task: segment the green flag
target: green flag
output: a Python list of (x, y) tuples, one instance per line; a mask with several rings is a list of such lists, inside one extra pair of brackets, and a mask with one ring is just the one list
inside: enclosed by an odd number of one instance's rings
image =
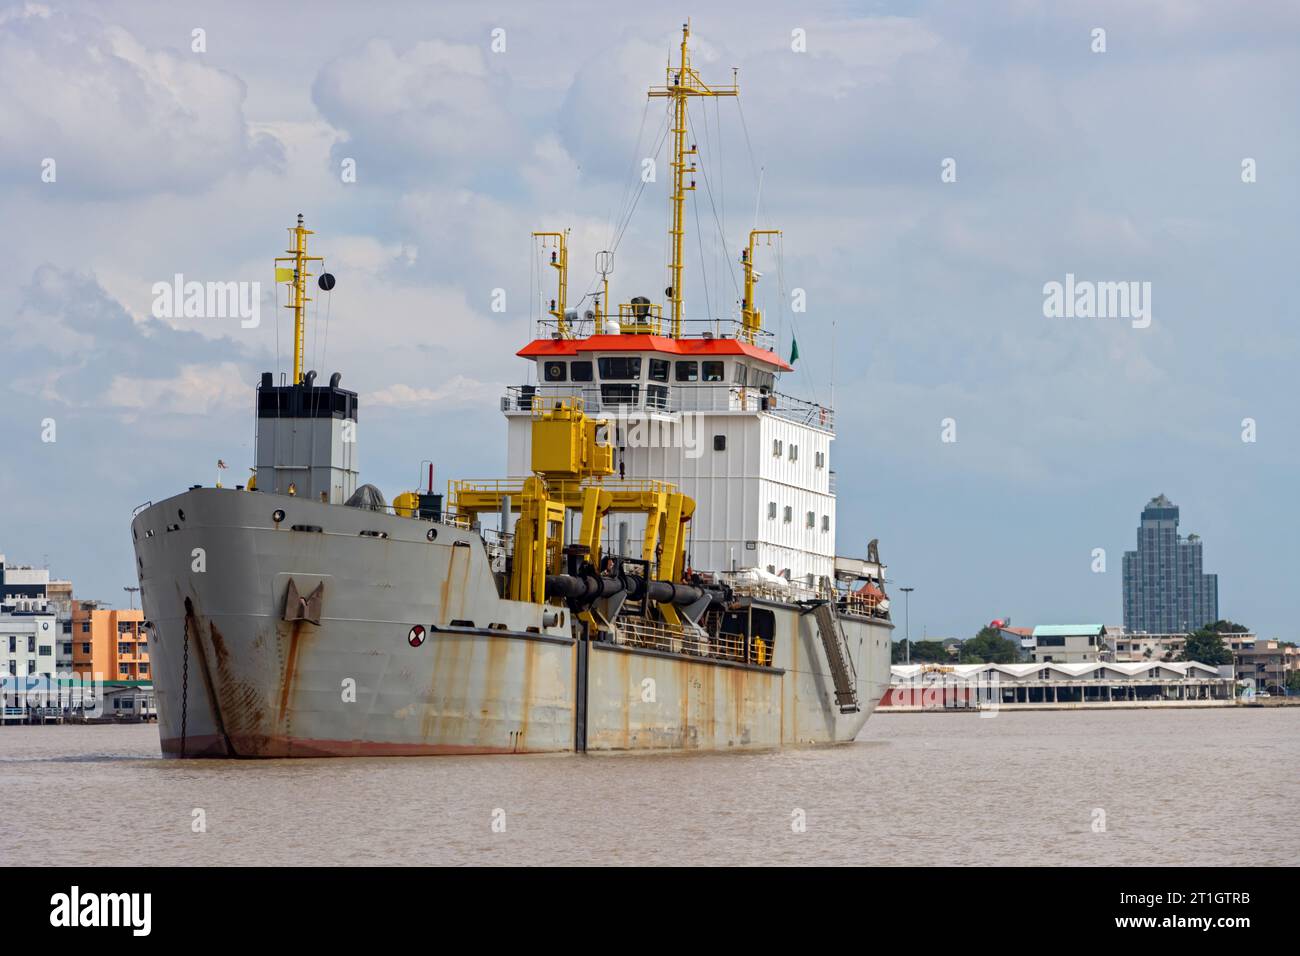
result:
[(796, 340), (792, 334), (792, 343), (789, 362), (792, 367), (799, 357), (799, 351), (797, 343), (797, 338)]

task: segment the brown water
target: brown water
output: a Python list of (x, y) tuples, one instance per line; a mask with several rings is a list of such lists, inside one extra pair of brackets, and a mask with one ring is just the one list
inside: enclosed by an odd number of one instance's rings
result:
[[(1002, 713), (988, 720), (970, 714), (876, 715), (853, 746), (752, 755), (469, 757), (251, 761), (178, 761), (159, 758), (155, 725), (0, 727), (0, 863), (86, 865), (144, 861), (173, 864), (1064, 864), (1295, 864), (1299, 862), (1300, 708), (1284, 709)], [(192, 832), (195, 808), (204, 810), (207, 832)], [(1105, 832), (1093, 832), (1097, 809), (1104, 811)], [(497, 810), (504, 811), (504, 833), (492, 830)], [(791, 828), (801, 809), (806, 831)]]

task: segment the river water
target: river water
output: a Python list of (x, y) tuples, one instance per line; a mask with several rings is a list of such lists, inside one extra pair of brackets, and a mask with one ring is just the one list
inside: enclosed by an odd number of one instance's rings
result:
[(353, 864), (947, 864), (1243, 865), (1299, 863), (1300, 708), (1083, 712), (875, 715), (853, 746), (749, 755), (451, 757), (250, 761), (161, 760), (156, 725), (0, 727), (0, 864), (348, 865)]

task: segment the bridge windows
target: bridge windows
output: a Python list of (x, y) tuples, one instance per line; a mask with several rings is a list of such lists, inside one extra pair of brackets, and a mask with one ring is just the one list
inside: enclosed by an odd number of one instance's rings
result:
[(637, 356), (615, 356), (598, 358), (600, 378), (604, 381), (638, 381), (641, 377), (641, 358)]
[(565, 382), (567, 379), (568, 363), (560, 361), (547, 361), (544, 366), (544, 381), (549, 382)]
[(669, 368), (670, 364), (668, 360), (654, 359), (649, 359), (649, 380), (659, 382), (668, 382), (669, 378)]
[(747, 367), (744, 363), (736, 362), (734, 372), (734, 384), (741, 386), (746, 385)]
[(724, 382), (724, 371), (725, 363), (720, 361), (706, 361), (702, 363), (703, 382)]
[(572, 381), (577, 382), (589, 382), (593, 381), (593, 363), (588, 360), (572, 362), (570, 368)]
[(698, 361), (680, 360), (676, 362), (675, 377), (677, 382), (694, 382), (698, 381), (699, 374)]

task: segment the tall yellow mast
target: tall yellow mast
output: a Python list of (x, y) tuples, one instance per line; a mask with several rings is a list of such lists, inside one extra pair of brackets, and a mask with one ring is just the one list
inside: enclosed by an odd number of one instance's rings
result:
[[(312, 301), (306, 295), (306, 281), (310, 274), (306, 270), (306, 263), (313, 261), (322, 261), (323, 257), (307, 255), (307, 236), (315, 233), (304, 227), (304, 216), (299, 213), (296, 227), (290, 227), (291, 247), (287, 250), (289, 257), (276, 257), (276, 282), (284, 281), (291, 286), (291, 301), (286, 307), (294, 310), (294, 363), (292, 384), (302, 383), (304, 373), (303, 364), (305, 331), (304, 327), (306, 302)], [(292, 263), (292, 268), (278, 266), (282, 263)]]
[(681, 333), (683, 246), (685, 192), (696, 189), (693, 177), (687, 184), (687, 173), (695, 173), (696, 166), (687, 167), (687, 158), (698, 154), (694, 143), (687, 149), (687, 104), (690, 97), (737, 96), (738, 86), (733, 69), (733, 83), (728, 87), (709, 87), (691, 65), (688, 47), (690, 25), (689, 20), (683, 25), (679, 64), (675, 71), (670, 63), (666, 71), (666, 86), (650, 88), (650, 97), (671, 97), (674, 114), (673, 137), (673, 192), (671, 197), (673, 220), (670, 236), (672, 241), (672, 255), (668, 296), (671, 302), (671, 333), (673, 338), (679, 338)]
[(552, 300), (552, 308), (548, 311), (557, 319), (557, 330), (561, 338), (569, 337), (566, 316), (567, 282), (568, 264), (567, 236), (567, 232), (532, 232), (533, 238), (552, 239), (556, 241), (557, 249), (551, 253), (550, 263), (558, 272), (558, 289), (557, 298)]
[(755, 306), (754, 289), (758, 276), (754, 269), (755, 239), (760, 236), (781, 236), (780, 230), (755, 230), (750, 231), (748, 246), (742, 253), (741, 262), (744, 274), (744, 297), (741, 304), (742, 316), (742, 334), (748, 343), (753, 344), (758, 333), (761, 329), (762, 314)]

